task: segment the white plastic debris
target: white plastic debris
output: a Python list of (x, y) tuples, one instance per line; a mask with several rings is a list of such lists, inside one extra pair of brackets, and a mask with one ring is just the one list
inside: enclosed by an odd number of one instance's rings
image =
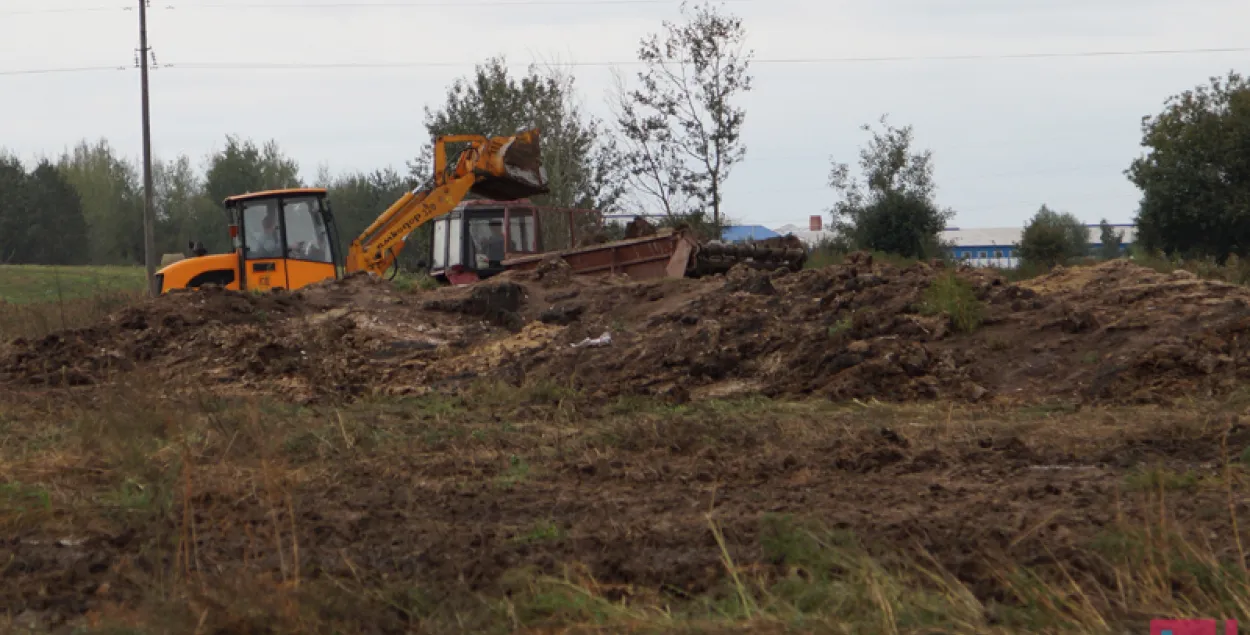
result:
[(597, 338), (587, 338), (577, 343), (570, 345), (574, 348), (591, 347), (600, 347), (610, 345), (612, 340), (611, 337), (610, 332), (606, 332)]

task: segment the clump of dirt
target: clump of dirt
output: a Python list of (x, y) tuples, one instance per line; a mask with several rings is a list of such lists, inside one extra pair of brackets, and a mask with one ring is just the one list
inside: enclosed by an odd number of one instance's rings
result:
[(774, 295), (778, 292), (772, 284), (768, 273), (763, 271), (739, 264), (727, 271), (724, 290), (731, 293), (740, 291), (764, 295)]
[[(630, 393), (683, 395), (690, 390), (724, 394), (712, 385), (730, 381), (737, 389), (773, 395), (814, 394), (840, 399), (863, 398), (903, 399), (947, 396), (983, 398), (988, 392), (967, 356), (935, 345), (950, 334), (946, 317), (922, 313), (923, 293), (933, 278), (933, 268), (923, 263), (906, 269), (873, 266), (870, 260), (860, 259), (847, 266), (777, 275), (743, 266), (736, 267), (721, 279), (703, 282), (697, 294), (682, 303), (658, 307), (636, 323), (612, 331), (613, 344), (599, 349), (553, 349), (547, 357), (529, 362), (525, 375), (543, 374), (608, 395)], [(961, 272), (983, 300), (992, 300), (1009, 288), (1002, 280), (969, 270)]]
[[(409, 321), (400, 328), (386, 316), (405, 303), (388, 286), (369, 278), (355, 277), (291, 293), (253, 294), (210, 288), (195, 292), (175, 293), (121, 310), (92, 328), (64, 331), (36, 340), (15, 340), (0, 348), (0, 381), (50, 386), (82, 386), (106, 383), (116, 374), (142, 369), (178, 386), (212, 390), (218, 388), (275, 392), (305, 401), (331, 395), (350, 398), (377, 391), (395, 371), (387, 363), (398, 357), (448, 346), (458, 327), (452, 325), (426, 326)], [(440, 337), (422, 338), (421, 332), (439, 333)]]
[(422, 305), (425, 310), (459, 313), (468, 316), (481, 317), (494, 324), (512, 331), (518, 331), (525, 325), (518, 312), (524, 299), (525, 289), (515, 282), (503, 280), (489, 282), (472, 286), (468, 292), (461, 297), (440, 298), (427, 301)]
[(567, 286), (571, 283), (574, 273), (567, 261), (557, 255), (544, 260), (535, 270), (535, 279), (541, 281), (545, 288)]
[[(0, 348), (0, 381), (55, 386), (91, 385), (142, 367), (174, 385), (271, 391), (307, 400), (439, 388), (485, 377), (514, 382), (542, 378), (608, 396), (627, 394), (664, 395), (680, 400), (749, 392), (770, 396), (811, 395), (837, 399), (1036, 399), (1060, 397), (1096, 402), (1165, 402), (1178, 396), (1225, 394), (1250, 375), (1250, 354), (1241, 343), (1250, 324), (1250, 289), (1180, 274), (1159, 274), (1124, 261), (1061, 270), (1023, 284), (1011, 284), (995, 273), (933, 262), (897, 267), (858, 254), (840, 265), (789, 273), (736, 267), (726, 275), (695, 279), (633, 281), (621, 276), (572, 276), (562, 260), (529, 272), (511, 272), (477, 284), (412, 294), (368, 276), (355, 276), (286, 294), (257, 295), (216, 290), (172, 294), (119, 312), (92, 328), (63, 332), (38, 340), (17, 340)], [(979, 326), (970, 333), (932, 301), (934, 283), (952, 274), (968, 291)]]
[[(993, 397), (1021, 401), (1059, 397), (1094, 402), (1167, 402), (1180, 396), (1226, 394), (1250, 374), (1250, 354), (1240, 345), (1241, 333), (1250, 327), (1250, 290), (1235, 285), (1199, 280), (1183, 273), (1163, 275), (1124, 261), (1062, 270), (1025, 284), (1014, 285), (992, 272), (925, 262), (902, 268), (875, 263), (864, 253), (839, 266), (779, 274), (738, 267), (725, 276), (702, 281), (685, 281), (682, 289), (634, 284), (629, 291), (651, 296), (624, 319), (603, 319), (615, 309), (592, 306), (566, 334), (563, 345), (610, 330), (613, 343), (601, 348), (552, 348), (548, 354), (521, 361), (515, 376), (545, 376), (603, 394), (660, 394), (683, 398), (752, 392), (770, 396), (815, 395), (839, 400), (872, 398), (895, 401), (946, 398), (977, 401)], [(927, 293), (938, 277), (952, 274), (964, 283), (979, 306), (980, 326), (970, 333), (960, 332), (954, 318), (933, 308)]]

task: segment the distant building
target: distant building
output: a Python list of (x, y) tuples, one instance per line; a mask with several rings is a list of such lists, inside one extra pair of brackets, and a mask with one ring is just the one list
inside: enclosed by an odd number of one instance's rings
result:
[[(742, 225), (726, 227), (722, 231), (721, 240), (728, 242), (742, 242), (779, 237), (783, 235), (763, 225)], [(609, 214), (603, 216), (605, 221), (623, 224), (628, 222), (639, 216), (658, 222), (665, 220), (667, 216), (663, 214)]]
[(823, 222), (823, 217), (819, 215), (811, 215), (807, 227), (789, 224), (776, 228), (776, 232), (782, 235), (794, 235), (810, 247), (814, 246), (825, 240), (831, 240), (835, 234), (825, 228)]
[[(1015, 245), (1021, 238), (1024, 227), (986, 228), (956, 228), (945, 229), (940, 236), (944, 241), (952, 244), (951, 256), (974, 266), (990, 266), (1004, 268), (1013, 268), (1019, 265), (1019, 253)], [(774, 230), (782, 235), (792, 234), (810, 246), (815, 246), (823, 240), (834, 238), (834, 234), (823, 227), (820, 217), (812, 216), (807, 227), (789, 224), (778, 227)], [(1112, 224), (1113, 229), (1121, 234), (1121, 251), (1126, 251), (1135, 239), (1135, 226), (1131, 224)], [(1091, 252), (1096, 252), (1102, 247), (1100, 226), (1096, 224), (1086, 225)]]
[(733, 226), (725, 228), (722, 233), (722, 240), (726, 242), (739, 242), (755, 240), (764, 240), (770, 238), (779, 237), (784, 235), (760, 225), (744, 225), (742, 226)]
[[(1020, 264), (1018, 249), (1014, 246), (1022, 239), (1023, 227), (1017, 228), (948, 228), (942, 232), (942, 239), (953, 244), (951, 255), (955, 258), (974, 266), (990, 266), (1002, 268), (1014, 268)], [(1135, 226), (1130, 224), (1114, 224), (1113, 229), (1121, 234), (1121, 252), (1126, 251), (1132, 243), (1135, 236)], [(1086, 225), (1091, 252), (1096, 252), (1101, 249), (1101, 229), (1098, 224)]]

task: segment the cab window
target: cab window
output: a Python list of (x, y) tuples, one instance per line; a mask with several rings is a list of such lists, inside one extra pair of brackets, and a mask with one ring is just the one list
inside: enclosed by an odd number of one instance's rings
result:
[(510, 251), (524, 253), (537, 253), (535, 211), (528, 209), (518, 209), (510, 211), (509, 218), (509, 245)]
[(281, 231), (276, 201), (269, 200), (246, 203), (243, 210), (243, 223), (245, 234), (246, 258), (251, 259), (282, 258), (282, 246)]
[(506, 248), (504, 238), (503, 219), (501, 215), (497, 217), (481, 217), (469, 219), (470, 247), (470, 258), (467, 266), (478, 268), (486, 268), (497, 264), (504, 259)]
[(435, 222), (433, 232), (432, 249), (433, 253), (431, 266), (435, 269), (441, 269), (446, 267), (447, 237), (447, 231), (448, 221), (444, 219), (440, 219)]
[(289, 199), (284, 200), (284, 215), (287, 239), (287, 258), (322, 263), (332, 263), (328, 232), (317, 199), (309, 198)]

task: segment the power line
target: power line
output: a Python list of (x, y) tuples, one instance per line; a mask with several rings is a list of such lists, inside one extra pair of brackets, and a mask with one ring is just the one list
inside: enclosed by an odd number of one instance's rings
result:
[[(420, 0), (412, 2), (394, 0), (384, 1), (312, 3), (308, 2), (282, 3), (257, 2), (236, 4), (220, 2), (214, 2), (179, 5), (165, 5), (166, 10), (188, 9), (231, 10), (266, 9), (396, 9), (451, 8), (557, 6), (593, 7), (598, 6), (659, 5), (677, 5), (679, 0), (468, 0), (461, 1), (441, 0)], [(26, 9), (0, 12), (0, 16), (89, 13), (94, 12), (133, 11), (133, 6), (94, 6), (41, 9)], [(760, 0), (722, 0), (728, 3), (741, 4), (756, 3)], [(784, 0), (771, 0), (777, 3)]]
[[(751, 60), (752, 64), (772, 65), (936, 61), (1005, 60), (1061, 58), (1128, 57), (1227, 53), (1250, 53), (1250, 47), (1225, 47), (1221, 48), (1154, 49), (1107, 51), (1051, 52), (914, 56), (862, 57), (759, 58)], [(170, 64), (171, 67), (206, 70), (304, 70), (468, 67), (473, 66), (473, 62), (356, 62), (322, 63), (299, 62), (295, 63), (191, 62)], [(574, 67), (595, 67), (637, 65), (642, 63), (636, 60), (618, 61), (565, 62), (558, 65)], [(512, 66), (525, 66), (529, 63), (511, 62)]]
[[(411, 8), (529, 6), (575, 6), (584, 7), (622, 5), (679, 5), (678, 0), (477, 0), (452, 1), (448, 0), (422, 0), (413, 2), (389, 1), (311, 3), (307, 2), (283, 3), (199, 3), (183, 5), (183, 8), (194, 9), (328, 9), (353, 8)], [(728, 3), (754, 3), (760, 0), (722, 0)]]
[[(1224, 47), (1219, 48), (1163, 49), (1143, 50), (1021, 53), (919, 56), (861, 57), (764, 58), (752, 60), (753, 64), (785, 65), (790, 64), (850, 63), (925, 61), (1002, 60), (1024, 59), (1153, 56), (1195, 54), (1250, 53), (1250, 47)], [(450, 68), (471, 67), (476, 62), (451, 61), (447, 62), (399, 62), (277, 63), (195, 62), (161, 64), (165, 68), (199, 70), (319, 70), (336, 69)], [(126, 70), (123, 66), (86, 66), (78, 67), (17, 70), (0, 70), (0, 76), (33, 75), (39, 74)], [(618, 61), (565, 62), (559, 65), (578, 67), (591, 67), (639, 65), (639, 60)], [(526, 62), (509, 62), (514, 66), (528, 66)]]
[(112, 6), (96, 6), (94, 7), (84, 7), (62, 8), (40, 9), (16, 10), (0, 12), (0, 15), (6, 16), (21, 15), (54, 14), (87, 13), (93, 12), (132, 11), (132, 7)]
[(84, 72), (115, 71), (122, 71), (126, 70), (126, 66), (86, 66), (82, 67), (47, 68), (41, 69), (11, 70), (0, 70), (0, 76), (38, 75), (43, 74), (71, 73)]

